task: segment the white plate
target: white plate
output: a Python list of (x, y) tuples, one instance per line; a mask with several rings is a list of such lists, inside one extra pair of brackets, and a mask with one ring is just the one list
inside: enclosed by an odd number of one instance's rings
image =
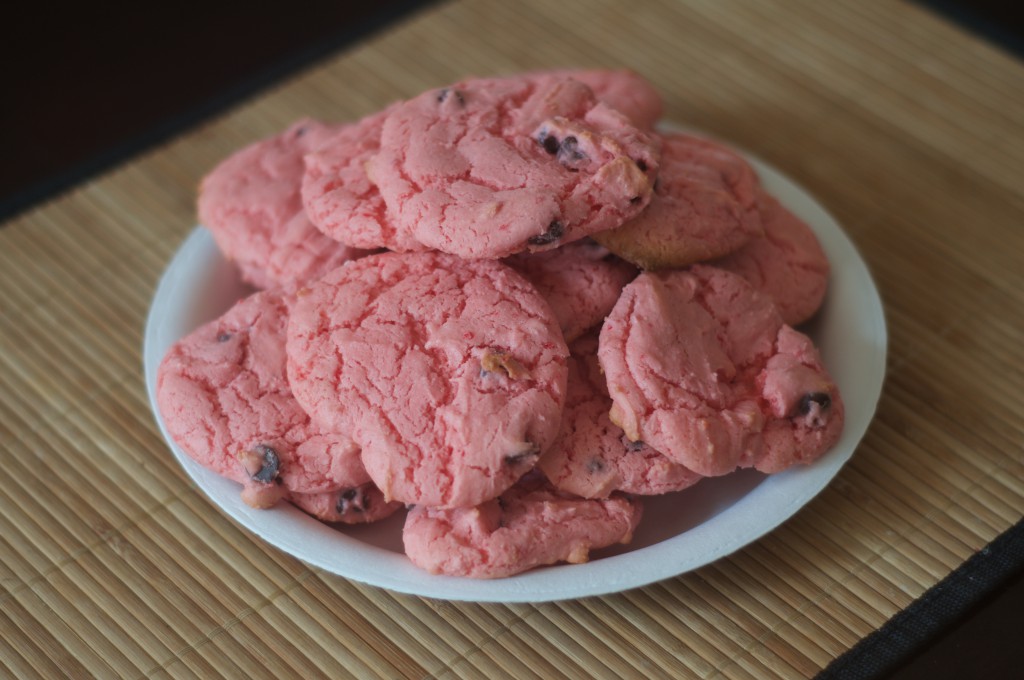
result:
[(887, 334), (880, 298), (865, 264), (841, 228), (807, 192), (763, 162), (751, 158), (766, 188), (813, 227), (832, 264), (832, 276), (823, 308), (806, 331), (816, 340), (825, 364), (839, 386), (846, 406), (846, 425), (838, 444), (814, 464), (771, 476), (747, 470), (719, 478), (706, 479), (686, 491), (645, 500), (645, 517), (630, 546), (595, 552), (587, 564), (550, 566), (505, 579), (481, 580), (431, 575), (414, 567), (402, 553), (401, 532), (404, 512), (376, 524), (336, 529), (313, 519), (286, 503), (270, 511), (255, 511), (240, 501), (239, 486), (198, 466), (171, 441), (155, 407), (155, 377), (159, 362), (171, 344), (202, 323), (217, 316), (249, 292), (232, 266), (221, 257), (209, 233), (200, 226), (187, 238), (164, 273), (153, 300), (145, 331), (144, 366), (150, 401), (169, 446), (185, 470), (212, 501), (237, 522), (272, 545), (316, 567), (353, 580), (409, 594), (453, 600), (508, 602), (539, 602), (613, 593), (652, 583), (701, 567), (733, 552), (773, 530), (817, 495), (851, 456), (874, 414), (884, 378)]

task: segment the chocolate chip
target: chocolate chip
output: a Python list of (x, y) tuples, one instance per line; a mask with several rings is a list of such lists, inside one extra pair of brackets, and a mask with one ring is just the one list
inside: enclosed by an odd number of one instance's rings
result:
[(542, 132), (538, 140), (548, 153), (554, 155), (559, 151), (559, 142), (554, 135), (546, 134)]
[(437, 102), (444, 103), (450, 96), (454, 97), (456, 102), (461, 106), (465, 106), (465, 98), (461, 91), (457, 90), (452, 90), (448, 88), (444, 88), (439, 93), (437, 97)]
[(828, 393), (817, 392), (805, 394), (798, 403), (797, 408), (798, 415), (806, 415), (810, 413), (812, 403), (818, 404), (822, 410), (828, 409), (831, 404), (831, 398)]
[(350, 511), (358, 513), (365, 512), (369, 506), (369, 497), (365, 496), (357, 486), (343, 491), (340, 495), (335, 509), (339, 515), (343, 515)]
[(564, 233), (564, 226), (559, 220), (554, 220), (548, 226), (547, 230), (540, 234), (533, 236), (528, 239), (528, 243), (532, 245), (546, 245), (554, 242), (560, 239)]
[(308, 132), (308, 127), (306, 126), (302, 126), (296, 130), (295, 135), (298, 139), (298, 137), (302, 137), (304, 135)]
[(223, 343), (229, 341), (233, 336), (233, 334), (226, 332), (220, 332), (216, 337), (216, 341), (219, 343)]
[(575, 164), (582, 160), (584, 160), (588, 157), (578, 148), (578, 141), (576, 137), (570, 135), (563, 139), (558, 148), (558, 160), (564, 165)]
[(542, 128), (536, 135), (536, 141), (550, 154), (556, 154), (559, 148), (559, 140), (555, 135), (551, 134), (545, 129)]
[[(275, 449), (266, 444), (258, 444), (251, 449), (250, 453), (256, 457), (259, 462), (259, 468), (254, 472), (250, 472), (250, 478), (254, 481), (259, 483), (268, 484), (275, 480), (279, 472), (280, 462), (278, 454)], [(253, 469), (248, 466), (247, 470)]]
[(644, 441), (638, 440), (636, 441), (631, 441), (627, 443), (627, 447), (629, 451), (637, 452), (645, 449), (646, 445)]
[(587, 470), (592, 473), (600, 472), (605, 469), (605, 465), (603, 461), (599, 458), (594, 458), (590, 459), (587, 464)]

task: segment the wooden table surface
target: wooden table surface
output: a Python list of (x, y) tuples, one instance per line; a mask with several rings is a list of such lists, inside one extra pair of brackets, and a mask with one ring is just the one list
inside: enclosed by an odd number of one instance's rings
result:
[[(1024, 64), (920, 7), (904, 3), (609, 0), (566, 3), (457, 0), (431, 7), (324, 60), (278, 87), (5, 224), (0, 240), (0, 677), (477, 677), (810, 677), (901, 611), (1024, 517), (1024, 350), (1024, 134)], [(220, 513), (183, 474), (158, 432), (147, 401), (140, 363), (144, 321), (159, 276), (194, 224), (196, 183), (225, 154), (305, 116), (347, 121), (460, 77), (564, 66), (629, 66), (649, 78), (666, 97), (666, 118), (701, 128), (750, 150), (806, 187), (835, 215), (865, 258), (881, 291), (889, 327), (889, 370), (877, 416), (853, 458), (824, 492), (778, 530), (723, 560), (676, 578), (615, 595), (543, 604), (457, 604), (388, 592), (316, 570), (261, 542)]]

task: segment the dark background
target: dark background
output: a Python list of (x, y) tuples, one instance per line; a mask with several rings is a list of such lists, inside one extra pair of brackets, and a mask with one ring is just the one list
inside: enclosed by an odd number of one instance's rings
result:
[(286, 3), (245, 3), (181, 0), (172, 3), (118, 2), (22, 4), (12, 17), (5, 8), (0, 31), (0, 68), (3, 72), (0, 117), (0, 220), (180, 131), (306, 65), (430, 3), (425, 0), (374, 0), (370, 2), (302, 0)]
[[(269, 3), (203, 2), (180, 0), (173, 3), (117, 2), (64, 4), (23, 3), (5, 11), (0, 41), (3, 94), (0, 114), (0, 221), (168, 137), (300, 68), (428, 4), (432, 0), (374, 0), (370, 2), (311, 0)], [(1024, 26), (1014, 3), (995, 0), (921, 0), (923, 4), (1016, 53), (1024, 56)]]

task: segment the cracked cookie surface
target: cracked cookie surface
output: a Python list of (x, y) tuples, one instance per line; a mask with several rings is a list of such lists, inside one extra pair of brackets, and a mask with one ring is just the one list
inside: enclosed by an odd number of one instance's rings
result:
[(397, 231), (387, 214), (383, 198), (367, 171), (368, 162), (380, 149), (381, 132), (387, 115), (395, 108), (395, 104), (354, 123), (344, 126), (325, 138), (305, 156), (305, 171), (301, 179), (301, 197), (309, 218), (318, 229), (331, 238), (353, 247), (371, 250), (383, 248), (398, 251), (423, 250), (423, 246), (403, 232)]
[(510, 576), (535, 567), (559, 562), (582, 563), (589, 560), (590, 551), (618, 543), (628, 543), (643, 513), (640, 501), (619, 494), (607, 499), (583, 499), (554, 489), (542, 478), (531, 477), (520, 482), (497, 498), (470, 508), (442, 509), (419, 506), (409, 511), (403, 531), (403, 541), (406, 553), (413, 563), (431, 573), (478, 578), (494, 578)]
[(637, 128), (624, 115), (597, 101), (591, 89), (576, 79), (556, 77), (471, 79), (423, 94), (397, 106), (385, 119), (378, 152), (366, 166), (387, 205), (388, 216), (409, 239), (434, 249), (468, 258), (501, 258), (517, 252), (548, 249), (618, 225), (639, 213), (649, 201), (658, 161), (657, 140)]
[(641, 274), (626, 289), (600, 332), (599, 358), (614, 403), (609, 416), (632, 441), (644, 441), (673, 460), (704, 476), (724, 475), (740, 467), (754, 467), (764, 472), (776, 472), (792, 464), (810, 462), (832, 447), (842, 430), (844, 411), (838, 389), (825, 370), (810, 339), (784, 324), (771, 301), (738, 275), (706, 265), (695, 265), (691, 269)]
[(635, 266), (609, 254), (608, 250), (588, 239), (584, 239), (554, 250), (537, 253), (523, 253), (509, 257), (503, 261), (531, 282), (550, 305), (558, 320), (566, 341), (570, 343), (591, 328), (599, 325), (614, 306), (624, 286), (637, 275)]
[(505, 265), (495, 261), (463, 261), (439, 252), (372, 255), (338, 269), (299, 295), (288, 329), (288, 375), (298, 400), (324, 429), (348, 431), (360, 446), (367, 471), (389, 500), (436, 506), (469, 506), (497, 496), (535, 465), (537, 457), (556, 437), (564, 401), (568, 352), (550, 307), (529, 283)]
[(221, 251), (238, 266), (242, 279), (258, 288), (271, 288), (312, 280), (348, 260), (366, 254), (325, 236), (307, 218), (301, 199), (300, 188), (304, 170), (303, 156), (333, 134), (335, 128), (307, 118), (297, 122), (281, 133), (243, 148), (223, 161), (202, 180), (197, 208), (201, 223), (209, 229)]
[(786, 324), (796, 326), (810, 319), (822, 304), (827, 288), (830, 266), (828, 259), (810, 226), (780, 203), (775, 197), (763, 192), (759, 198), (759, 207), (765, 235), (753, 239), (736, 251), (710, 264), (737, 273), (772, 299)]
[(285, 332), (291, 297), (274, 291), (261, 291), (241, 301), (216, 320), (207, 323), (172, 345), (159, 367), (156, 392), (159, 409), (169, 433), (184, 451), (203, 466), (246, 486), (246, 501), (261, 508), (281, 498), (273, 486), (280, 485), (283, 491), (319, 493), (369, 482), (355, 443), (343, 434), (324, 431), (313, 424), (293, 396), (286, 377)]
[(570, 344), (567, 402), (559, 435), (552, 447), (539, 460), (538, 467), (556, 488), (587, 498), (608, 497), (614, 490), (643, 495), (655, 495), (685, 489), (699, 481), (701, 476), (674, 462), (644, 443), (629, 441), (620, 427), (611, 422), (609, 413), (612, 403), (597, 359), (598, 335), (596, 331), (587, 334)]

